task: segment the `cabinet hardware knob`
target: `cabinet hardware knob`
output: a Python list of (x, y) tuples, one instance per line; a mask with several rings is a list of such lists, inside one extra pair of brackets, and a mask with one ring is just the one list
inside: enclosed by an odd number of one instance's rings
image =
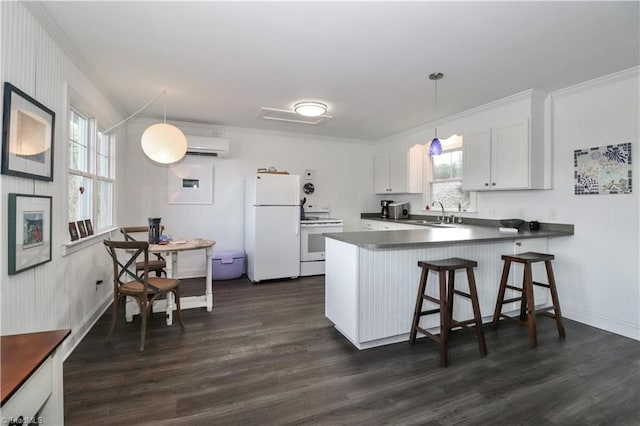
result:
[(496, 186), (496, 183), (494, 182), (493, 181), (492, 186)]
[(486, 181), (484, 185), (486, 186), (490, 186), (489, 185)]

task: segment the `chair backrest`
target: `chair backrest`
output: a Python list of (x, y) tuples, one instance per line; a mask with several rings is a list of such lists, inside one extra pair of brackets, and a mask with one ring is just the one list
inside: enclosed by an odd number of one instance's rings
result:
[[(128, 282), (136, 281), (144, 286), (144, 292), (155, 292), (159, 289), (148, 283), (149, 269), (148, 263), (149, 261), (149, 251), (148, 253), (149, 244), (145, 241), (123, 241), (103, 240), (104, 244), (113, 261), (114, 281), (114, 291), (117, 292), (120, 287)], [(135, 264), (136, 260), (142, 254), (144, 258), (144, 273), (140, 277), (135, 274)]]
[[(124, 227), (120, 228), (120, 231), (123, 235), (126, 241), (138, 241), (130, 234), (134, 234), (145, 233), (148, 237), (149, 226), (130, 226), (128, 227)], [(160, 234), (162, 234), (164, 230), (164, 226), (162, 224), (160, 227)], [(145, 236), (145, 240), (147, 239)]]

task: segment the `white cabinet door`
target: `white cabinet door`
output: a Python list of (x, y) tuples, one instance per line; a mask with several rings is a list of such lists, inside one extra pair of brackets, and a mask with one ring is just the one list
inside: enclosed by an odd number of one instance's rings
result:
[(365, 219), (361, 219), (361, 230), (368, 231), (373, 231), (377, 230), (377, 225), (378, 221)]
[(529, 165), (530, 161), (529, 142), (529, 120), (526, 118), (519, 121), (492, 127), (492, 147), (491, 151), (492, 159), (492, 168), (491, 172), (492, 180), (492, 189), (525, 189), (529, 187)]
[(390, 222), (387, 222), (379, 221), (377, 230), (385, 231), (392, 230), (397, 230), (398, 228), (398, 224)]
[(422, 145), (417, 145), (406, 151), (401, 151), (389, 153), (383, 153), (375, 155), (374, 160), (374, 191), (378, 194), (405, 193), (422, 193), (423, 161), (424, 149)]
[(395, 152), (389, 154), (389, 184), (390, 192), (395, 193), (408, 193), (408, 154), (405, 152)]
[(491, 177), (491, 133), (489, 129), (488, 130), (463, 136), (463, 186), (464, 190), (469, 191), (489, 190)]
[(383, 154), (379, 154), (374, 157), (374, 189), (375, 193), (381, 194), (390, 193), (390, 186), (389, 182), (390, 174), (390, 162), (389, 160), (390, 156), (387, 152)]
[(463, 178), (463, 186), (465, 190), (472, 191), (523, 189), (532, 188), (529, 180), (532, 157), (531, 159), (529, 145), (529, 117), (520, 120), (493, 126), (489, 129), (463, 136), (464, 165)]

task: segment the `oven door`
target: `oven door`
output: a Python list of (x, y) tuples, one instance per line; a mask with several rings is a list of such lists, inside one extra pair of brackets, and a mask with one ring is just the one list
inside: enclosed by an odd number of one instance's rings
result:
[(342, 232), (343, 228), (342, 226), (329, 225), (323, 224), (303, 224), (301, 227), (301, 261), (323, 261), (325, 258), (325, 238), (322, 234), (327, 233)]

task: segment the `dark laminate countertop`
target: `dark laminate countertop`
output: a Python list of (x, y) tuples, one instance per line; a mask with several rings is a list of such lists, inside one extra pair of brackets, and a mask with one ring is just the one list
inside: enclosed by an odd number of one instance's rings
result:
[[(449, 228), (438, 228), (425, 226), (424, 229), (387, 231), (373, 231), (330, 233), (324, 235), (329, 238), (369, 249), (406, 247), (411, 248), (431, 246), (440, 246), (456, 244), (462, 244), (533, 238), (545, 238), (567, 236), (573, 235), (573, 225), (561, 225), (554, 227), (546, 227), (536, 231), (522, 230), (515, 232), (503, 232), (494, 226), (484, 226), (465, 224), (456, 224)], [(398, 219), (397, 223), (408, 223)]]
[(53, 352), (66, 338), (70, 333), (69, 329), (4, 336), (0, 336), (1, 364), (0, 388), (1, 398), (1, 404), (4, 404)]

